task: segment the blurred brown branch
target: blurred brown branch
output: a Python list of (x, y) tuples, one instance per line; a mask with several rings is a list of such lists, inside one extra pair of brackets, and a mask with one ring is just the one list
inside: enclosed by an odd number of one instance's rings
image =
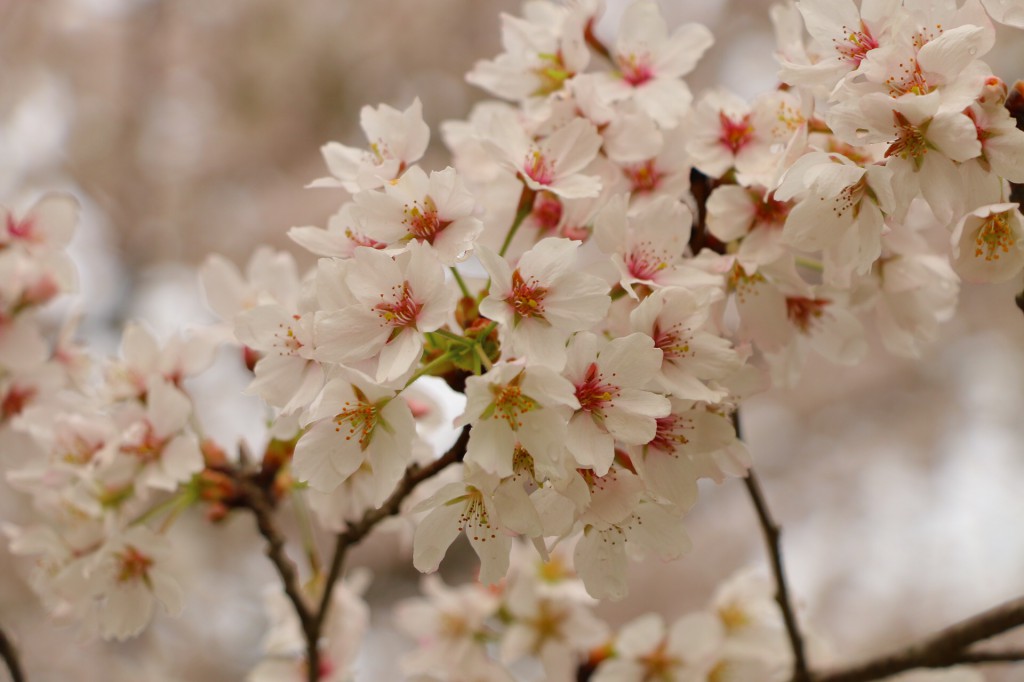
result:
[(24, 682), (25, 677), (20, 664), (17, 651), (13, 643), (2, 628), (0, 628), (0, 656), (4, 661), (10, 673), (13, 682)]
[(841, 669), (814, 674), (811, 679), (815, 682), (869, 682), (917, 668), (942, 668), (965, 664), (1013, 662), (1024, 660), (1024, 652), (973, 652), (968, 650), (972, 645), (1008, 631), (1024, 624), (1024, 596), (1004, 603), (941, 630), (911, 645), (868, 661)]
[(315, 616), (312, 630), (307, 633), (307, 657), (310, 682), (318, 682), (319, 654), (317, 643), (330, 609), (330, 601), (334, 586), (339, 577), (348, 549), (358, 544), (382, 521), (399, 513), (402, 503), (420, 483), (432, 477), (451, 465), (463, 460), (469, 440), (470, 427), (466, 425), (462, 430), (457, 440), (442, 457), (424, 466), (414, 464), (407, 468), (402, 479), (392, 494), (379, 508), (368, 510), (359, 521), (348, 524), (346, 530), (338, 534), (334, 552), (318, 610)]
[(273, 477), (262, 476), (261, 472), (250, 474), (228, 469), (229, 474), (237, 487), (237, 495), (232, 501), (234, 506), (248, 509), (254, 514), (259, 532), (267, 542), (266, 554), (274, 565), (300, 622), (307, 646), (307, 667), (310, 682), (319, 680), (320, 659), (318, 646), (329, 611), (333, 589), (340, 575), (348, 549), (358, 544), (382, 521), (399, 513), (402, 503), (419, 484), (464, 458), (469, 438), (469, 426), (462, 430), (454, 445), (440, 458), (426, 465), (413, 464), (407, 468), (403, 477), (392, 494), (379, 508), (368, 510), (359, 521), (349, 523), (344, 531), (337, 535), (335, 549), (319, 603), (315, 609), (309, 605), (301, 590), (297, 567), (285, 551), (285, 539), (273, 520), (274, 496), (259, 481), (272, 485)]
[(781, 610), (794, 659), (792, 682), (810, 682), (811, 678), (808, 668), (803, 639), (799, 629), (786, 580), (781, 547), (781, 528), (772, 517), (762, 490), (753, 469), (747, 472), (744, 482), (756, 510), (770, 557), (776, 588), (775, 598)]

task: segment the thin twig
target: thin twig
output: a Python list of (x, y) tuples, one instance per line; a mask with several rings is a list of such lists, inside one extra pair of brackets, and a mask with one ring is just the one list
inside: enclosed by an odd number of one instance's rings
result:
[[(781, 527), (774, 520), (754, 470), (750, 468), (744, 481), (756, 511), (770, 557), (776, 585), (775, 599), (781, 609), (794, 660), (792, 682), (810, 682), (812, 678), (808, 668), (804, 644), (788, 588), (782, 555), (781, 542)], [(743, 438), (738, 409), (732, 416), (732, 420), (737, 438)]]
[(811, 678), (808, 669), (803, 639), (799, 628), (786, 581), (780, 541), (781, 528), (772, 518), (758, 480), (753, 470), (750, 468), (744, 481), (757, 513), (770, 557), (776, 584), (776, 593), (775, 598), (782, 612), (794, 659), (792, 682), (810, 682)]
[(1000, 663), (1024, 660), (1024, 652), (972, 652), (967, 649), (974, 644), (1024, 625), (1024, 596), (1007, 602), (959, 622), (904, 648), (859, 664), (832, 671), (826, 671), (813, 676), (813, 682), (869, 682), (917, 668), (944, 668), (962, 664)]
[(241, 494), (240, 504), (253, 512), (260, 533), (267, 542), (266, 554), (275, 567), (282, 581), (284, 590), (295, 610), (304, 632), (309, 633), (313, 631), (314, 615), (301, 590), (297, 567), (285, 552), (285, 539), (274, 523), (272, 507), (263, 489), (253, 482), (243, 474), (233, 476)]
[(0, 627), (0, 656), (6, 664), (11, 676), (12, 682), (25, 682), (25, 677), (21, 666), (16, 648), (3, 629)]
[(402, 503), (420, 483), (434, 476), (449, 466), (463, 459), (469, 439), (470, 426), (466, 425), (451, 448), (440, 458), (424, 466), (411, 465), (394, 491), (380, 507), (366, 511), (360, 520), (347, 524), (346, 529), (337, 535), (335, 547), (319, 606), (311, 623), (311, 629), (307, 631), (307, 658), (310, 682), (316, 682), (315, 672), (319, 667), (319, 652), (317, 645), (323, 626), (329, 614), (331, 598), (335, 584), (340, 576), (348, 549), (358, 544), (382, 521), (399, 513)]

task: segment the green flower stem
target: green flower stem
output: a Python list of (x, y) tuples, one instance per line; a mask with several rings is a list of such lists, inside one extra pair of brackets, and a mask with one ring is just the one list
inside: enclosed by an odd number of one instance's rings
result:
[(465, 298), (473, 298), (473, 297), (464, 279), (455, 267), (448, 268), (451, 272), (462, 293)]
[(819, 261), (812, 259), (801, 257), (797, 257), (795, 260), (797, 265), (818, 272), (823, 272), (823, 264)]
[(438, 368), (451, 361), (453, 357), (451, 352), (447, 351), (427, 364), (422, 367), (416, 372), (412, 376), (407, 382), (403, 390), (413, 384), (418, 379), (423, 376), (431, 373)]
[(192, 503), (196, 497), (194, 493), (188, 488), (179, 493), (150, 508), (129, 522), (130, 526), (140, 525), (145, 524), (164, 513), (173, 510), (182, 504), (182, 500), (187, 500), (184, 505), (186, 507)]
[(525, 218), (532, 212), (536, 192), (524, 184), (522, 193), (520, 197), (518, 208), (513, 222), (509, 230), (499, 251), (499, 256), (504, 256), (509, 248), (514, 237)]

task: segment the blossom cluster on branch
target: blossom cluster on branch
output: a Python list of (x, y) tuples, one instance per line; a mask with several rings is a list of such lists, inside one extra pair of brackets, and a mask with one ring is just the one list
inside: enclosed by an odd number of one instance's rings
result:
[[(1024, 182), (1024, 133), (1004, 105), (1010, 90), (981, 60), (996, 41), (993, 21), (1024, 25), (1021, 1), (803, 0), (773, 8), (781, 86), (748, 102), (721, 87), (693, 97), (684, 79), (714, 41), (708, 29), (691, 23), (671, 30), (653, 0), (631, 2), (612, 41), (597, 37), (600, 0), (527, 0), (521, 17), (502, 15), (502, 54), (477, 64), (466, 78), (496, 97), (441, 128), (453, 165), (439, 170), (419, 166), (431, 137), (420, 103), (362, 109), (365, 148), (329, 143), (322, 150), (330, 175), (311, 184), (350, 195), (325, 227), (295, 227), (288, 235), (320, 260), (304, 274), (289, 254), (262, 248), (242, 272), (223, 258), (210, 257), (201, 274), (208, 301), (224, 324), (162, 343), (138, 324), (125, 328), (120, 359), (93, 362), (66, 331), (49, 347), (34, 311), (75, 282), (64, 251), (77, 216), (74, 200), (48, 194), (24, 215), (0, 214), (0, 444), (7, 481), (31, 499), (39, 523), (4, 527), (14, 553), (36, 557), (33, 585), (54, 615), (79, 619), (105, 638), (133, 637), (147, 625), (158, 603), (173, 614), (182, 604), (166, 530), (185, 509), (202, 505), (211, 521), (251, 509), (285, 585), (267, 597), (272, 627), (251, 680), (347, 680), (367, 621), (360, 573), (335, 587), (347, 549), (390, 515), (411, 519), (413, 566), (432, 574), (461, 534), (480, 558), (479, 583), (450, 588), (433, 575), (424, 580), (425, 597), (399, 606), (401, 626), (423, 643), (404, 665), (419, 680), (504, 680), (523, 657), (539, 658), (546, 680), (699, 680), (786, 680), (794, 660), (771, 585), (743, 575), (724, 585), (709, 610), (672, 622), (647, 614), (614, 633), (590, 610), (594, 600), (626, 596), (629, 561), (677, 558), (690, 548), (682, 521), (697, 500), (698, 480), (743, 477), (752, 463), (732, 421), (742, 400), (773, 385), (792, 385), (811, 351), (837, 363), (856, 364), (865, 355), (867, 319), (892, 353), (915, 356), (954, 312), (960, 281), (987, 283), (1017, 278), (1024, 266), (1022, 216), (1009, 184)], [(259, 463), (207, 438), (185, 382), (210, 366), (217, 344), (233, 344), (254, 374), (249, 389), (269, 406), (270, 437)], [(324, 572), (311, 530), (307, 539), (310, 580), (301, 585), (271, 517), (285, 502), (339, 539), (331, 570)], [(443, 448), (437, 445), (438, 381), (466, 404)], [(442, 459), (459, 428), (466, 435)]]

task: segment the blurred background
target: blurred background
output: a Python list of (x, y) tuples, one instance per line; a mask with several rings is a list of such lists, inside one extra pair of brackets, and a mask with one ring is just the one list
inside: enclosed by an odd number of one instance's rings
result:
[[(511, 0), (303, 0), (0, 0), (0, 203), (25, 207), (43, 191), (58, 188), (75, 193), (86, 210), (72, 250), (81, 273), (82, 334), (105, 353), (116, 352), (120, 324), (141, 317), (162, 335), (210, 319), (196, 285), (195, 269), (211, 251), (243, 263), (259, 243), (290, 249), (304, 265), (313, 262), (284, 236), (293, 225), (322, 225), (345, 197), (340, 191), (302, 188), (325, 172), (318, 148), (330, 139), (361, 146), (358, 109), (383, 102), (402, 108), (419, 95), (428, 124), (463, 117), (483, 94), (469, 89), (462, 77), (475, 61), (498, 53), (498, 12), (519, 10)], [(892, 358), (876, 347), (864, 365), (852, 370), (811, 363), (799, 388), (759, 396), (743, 411), (745, 433), (776, 517), (783, 524), (787, 564), (805, 626), (827, 640), (839, 660), (881, 651), (1024, 592), (1024, 419), (1024, 317), (1013, 305), (1016, 281), (1001, 287), (965, 287), (959, 313), (920, 363)], [(275, 581), (249, 517), (211, 529), (199, 517), (183, 519), (173, 531), (187, 566), (188, 605), (181, 619), (160, 618), (140, 639), (120, 645), (84, 641), (76, 629), (51, 624), (24, 582), (29, 566), (0, 549), (0, 623), (17, 638), (31, 680), (240, 680), (257, 660), (263, 628), (262, 589)], [(615, 624), (654, 609), (670, 620), (706, 603), (715, 585), (746, 565), (765, 565), (761, 536), (742, 483), (707, 487), (688, 522), (695, 549), (679, 563), (634, 566), (634, 588), (626, 601), (599, 609)], [(662, 1), (669, 24), (700, 20), (719, 38), (688, 81), (695, 92), (722, 83), (747, 97), (775, 87), (768, 0)], [(386, 536), (357, 550), (352, 562), (370, 565), (376, 577), (367, 594), (375, 615), (357, 681), (396, 680), (395, 653), (410, 644), (391, 627), (388, 605), (416, 591), (418, 577)], [(194, 390), (227, 435), (249, 434), (262, 414), (237, 415), (244, 375), (231, 363)], [(1024, 77), (1024, 39), (1006, 31), (989, 63), (1005, 81)], [(27, 518), (20, 499), (0, 482), (0, 513), (4, 519)], [(1021, 669), (990, 667), (987, 680), (1021, 680)], [(437, 134), (424, 167), (447, 166)], [(453, 575), (470, 571), (457, 553), (445, 565)], [(608, 0), (607, 36), (623, 2)]]

